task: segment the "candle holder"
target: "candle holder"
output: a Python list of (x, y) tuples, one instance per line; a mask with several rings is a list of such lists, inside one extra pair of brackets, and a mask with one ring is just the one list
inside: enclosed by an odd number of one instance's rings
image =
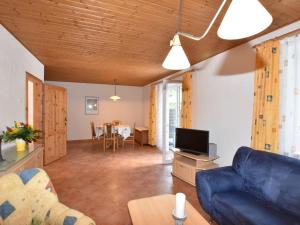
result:
[(173, 209), (172, 215), (175, 220), (175, 224), (178, 225), (183, 225), (185, 220), (186, 220), (187, 216), (186, 215), (186, 213), (183, 218), (181, 218), (177, 217), (175, 213), (175, 209)]

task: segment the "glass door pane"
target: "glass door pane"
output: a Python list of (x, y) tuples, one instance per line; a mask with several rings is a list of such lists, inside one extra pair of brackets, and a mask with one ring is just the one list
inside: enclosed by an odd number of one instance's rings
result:
[(180, 126), (181, 108), (181, 83), (165, 83), (164, 85), (163, 100), (163, 138), (164, 142), (163, 147), (163, 162), (166, 163), (171, 163), (173, 158), (173, 151), (170, 150), (175, 147), (175, 129)]
[(181, 83), (169, 83), (167, 86), (167, 107), (168, 109), (167, 114), (168, 112), (169, 136), (168, 134), (169, 139), (168, 141), (170, 149), (175, 147), (175, 134), (176, 128), (180, 126), (181, 110)]
[(168, 82), (164, 81), (157, 85), (157, 130), (157, 146), (162, 152), (162, 159), (163, 163), (167, 164), (172, 162), (173, 156), (173, 151), (171, 151), (175, 146), (175, 138), (176, 134), (175, 132), (177, 127), (180, 127), (181, 109), (182, 90), (182, 86), (181, 82)]

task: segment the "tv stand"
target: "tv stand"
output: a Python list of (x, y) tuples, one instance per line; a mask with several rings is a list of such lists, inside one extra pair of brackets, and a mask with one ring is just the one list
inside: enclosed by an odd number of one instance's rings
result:
[(220, 157), (217, 156), (215, 157), (210, 157), (207, 155), (197, 155), (185, 152), (183, 152), (177, 149), (173, 149), (174, 155), (172, 173), (173, 175), (190, 184), (194, 186), (195, 186), (195, 176), (197, 171), (217, 168), (219, 165), (213, 162)]

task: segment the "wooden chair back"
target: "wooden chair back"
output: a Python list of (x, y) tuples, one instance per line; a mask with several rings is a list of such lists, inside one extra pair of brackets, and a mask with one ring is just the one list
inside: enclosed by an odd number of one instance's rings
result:
[(134, 123), (133, 127), (133, 131), (132, 129), (130, 136), (125, 139), (123, 139), (123, 144), (122, 142), (123, 148), (125, 143), (129, 143), (133, 145), (133, 149), (135, 146), (135, 131), (136, 123)]
[(136, 123), (134, 121), (134, 124), (132, 134), (131, 136), (135, 137), (135, 131)]
[(121, 124), (122, 122), (119, 120), (113, 120), (112, 123), (114, 126), (117, 126)]
[(93, 121), (90, 122), (92, 137), (92, 139), (96, 139), (96, 133), (95, 126)]
[(105, 123), (103, 126), (104, 130), (104, 134), (105, 138), (114, 138), (115, 135), (114, 130), (114, 125), (111, 123)]

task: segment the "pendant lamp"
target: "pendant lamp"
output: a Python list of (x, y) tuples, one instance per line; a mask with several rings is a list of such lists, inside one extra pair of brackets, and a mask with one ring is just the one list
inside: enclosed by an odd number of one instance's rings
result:
[(190, 63), (182, 47), (180, 41), (179, 36), (177, 33), (172, 40), (170, 42), (171, 49), (169, 52), (162, 65), (164, 68), (172, 70), (179, 70), (186, 69), (190, 67)]
[(217, 33), (220, 38), (228, 40), (233, 40), (245, 38), (257, 34), (269, 27), (273, 20), (271, 15), (258, 0), (233, 0), (229, 7), (219, 28)]
[(117, 95), (116, 86), (116, 79), (114, 79), (114, 95), (113, 95), (109, 98), (114, 101), (120, 100), (121, 98)]

